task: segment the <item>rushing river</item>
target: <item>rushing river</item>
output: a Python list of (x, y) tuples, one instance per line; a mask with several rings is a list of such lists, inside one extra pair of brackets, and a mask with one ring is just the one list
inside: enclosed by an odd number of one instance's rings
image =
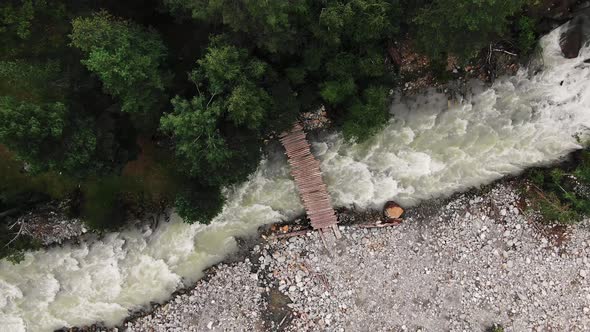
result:
[[(312, 143), (314, 151), (322, 163), (325, 178), (336, 205), (377, 206), (392, 198), (407, 206), (429, 198), (441, 196), (493, 181), (507, 174), (514, 174), (529, 166), (551, 162), (579, 147), (577, 135), (590, 125), (590, 65), (583, 62), (590, 54), (587, 47), (577, 59), (563, 59), (558, 45), (559, 31), (554, 31), (542, 39), (544, 70), (532, 77), (523, 69), (515, 76), (498, 79), (491, 88), (473, 82), (472, 91), (461, 103), (448, 107), (446, 96), (431, 92), (412, 100), (397, 101), (391, 106), (392, 119), (382, 131), (366, 143), (355, 145), (346, 143), (337, 133)], [(17, 265), (0, 261), (0, 331), (48, 331), (65, 326), (84, 325), (101, 322), (111, 325), (119, 323), (132, 311), (150, 303), (166, 300), (173, 291), (200, 278), (205, 268), (221, 260), (236, 249), (235, 237), (251, 234), (261, 225), (292, 217), (301, 212), (302, 208), (284, 158), (276, 153), (260, 163), (260, 167), (245, 184), (227, 190), (228, 202), (223, 211), (209, 226), (184, 224), (174, 215), (170, 223), (162, 222), (156, 230), (132, 230), (109, 234), (99, 241), (59, 247), (27, 254), (25, 260)]]

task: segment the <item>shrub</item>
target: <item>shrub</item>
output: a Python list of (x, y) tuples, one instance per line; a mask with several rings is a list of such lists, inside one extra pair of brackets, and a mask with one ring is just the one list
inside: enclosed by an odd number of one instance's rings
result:
[(487, 332), (503, 332), (505, 331), (503, 327), (504, 326), (502, 326), (498, 324), (494, 324), (494, 325), (487, 329)]
[(204, 187), (198, 185), (192, 188), (188, 188), (177, 195), (175, 203), (176, 212), (183, 218), (185, 222), (191, 223), (198, 222), (204, 224), (209, 224), (212, 219), (219, 213), (220, 213), (223, 206), (224, 200), (223, 196), (218, 188)]
[(87, 56), (81, 62), (101, 79), (105, 91), (121, 100), (121, 109), (125, 112), (146, 112), (154, 110), (154, 108), (163, 98), (163, 91), (166, 83), (165, 74), (162, 67), (166, 54), (166, 49), (160, 37), (156, 32), (144, 29), (135, 23), (114, 17), (104, 10), (86, 18), (76, 18), (72, 24), (73, 28), (71, 36), (72, 46), (79, 48)]
[(507, 32), (510, 23), (509, 18), (516, 13), (526, 4), (525, 0), (502, 1), (492, 0), (473, 1), (469, 0), (435, 0), (430, 4), (422, 7), (413, 21), (416, 31), (416, 40), (418, 47), (428, 55), (434, 58), (450, 53), (457, 55), (464, 60), (470, 59), (483, 47), (487, 45), (493, 40)]
[(533, 170), (528, 173), (528, 177), (532, 188), (528, 192), (528, 196), (532, 203), (533, 207), (539, 211), (546, 221), (564, 224), (573, 223), (579, 221), (585, 216), (590, 215), (590, 174), (590, 153), (585, 151), (580, 154), (580, 160), (570, 171), (565, 167), (561, 168), (557, 167), (549, 169), (539, 169)]
[(533, 49), (536, 43), (535, 22), (531, 17), (523, 16), (518, 19), (517, 26), (517, 44), (522, 56), (530, 53)]

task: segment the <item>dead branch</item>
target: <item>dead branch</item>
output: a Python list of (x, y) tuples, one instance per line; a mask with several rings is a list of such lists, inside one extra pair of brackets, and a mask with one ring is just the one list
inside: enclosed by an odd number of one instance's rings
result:
[(544, 195), (542, 191), (539, 187), (534, 184), (531, 183), (531, 187), (532, 185), (535, 189), (538, 195), (555, 208), (562, 212), (566, 212), (566, 210), (561, 207), (557, 205)]
[(516, 55), (518, 54), (514, 53), (501, 49), (494, 49), (496, 48), (492, 49), (492, 51), (505, 53), (506, 54), (513, 56), (518, 56)]
[(283, 319), (282, 319), (277, 328), (277, 330), (280, 329), (281, 325), (282, 326), (286, 319), (290, 314), (289, 312), (288, 314), (284, 315)]
[(398, 220), (394, 222), (380, 223), (381, 224), (371, 223), (359, 224), (356, 226), (363, 228), (382, 228), (387, 227), (400, 225), (401, 223), (401, 219), (398, 219)]
[(24, 222), (21, 222), (20, 224), (20, 228), (18, 232), (15, 237), (4, 246), (4, 248), (8, 247), (11, 243), (15, 241), (21, 234), (24, 228)]

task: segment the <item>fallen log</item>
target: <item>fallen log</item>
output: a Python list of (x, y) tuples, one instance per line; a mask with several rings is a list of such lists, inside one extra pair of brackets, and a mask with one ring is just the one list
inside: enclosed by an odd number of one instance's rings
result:
[(392, 222), (380, 223), (371, 223), (359, 224), (356, 226), (363, 228), (380, 228), (394, 226), (400, 225), (402, 223), (402, 219), (400, 218), (396, 219)]

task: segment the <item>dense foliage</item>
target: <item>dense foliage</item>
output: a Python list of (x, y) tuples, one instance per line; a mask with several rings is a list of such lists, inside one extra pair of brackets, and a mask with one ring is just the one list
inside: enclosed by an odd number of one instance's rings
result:
[(121, 99), (121, 112), (146, 112), (154, 110), (159, 100), (163, 98), (162, 92), (166, 86), (162, 64), (166, 54), (166, 49), (158, 34), (154, 31), (147, 30), (136, 24), (114, 17), (104, 10), (89, 17), (78, 17), (72, 23), (71, 45), (81, 50), (87, 56), (80, 61), (101, 80), (105, 92)]
[(455, 54), (467, 60), (476, 54), (480, 49), (507, 32), (510, 17), (519, 12), (527, 2), (526, 0), (513, 0), (509, 1), (487, 0), (472, 1), (468, 0), (436, 0), (420, 9), (413, 22), (416, 26), (416, 40), (419, 46), (429, 55), (436, 57), (450, 53)]
[[(535, 43), (535, 21), (517, 17), (530, 1), (404, 0), (169, 0), (89, 1), (67, 0), (9, 0), (0, 2), (0, 122), (1, 174), (0, 185), (0, 213), (5, 209), (26, 207), (39, 198), (56, 199), (73, 196), (72, 214), (84, 217), (95, 228), (117, 228), (131, 212), (155, 210), (172, 203), (188, 221), (208, 222), (222, 207), (221, 188), (242, 181), (256, 168), (266, 143), (291, 126), (301, 113), (323, 107), (348, 140), (364, 141), (388, 121), (390, 94), (398, 82), (397, 70), (387, 50), (399, 40), (412, 37), (421, 50), (443, 64), (448, 53), (468, 59), (497, 38), (513, 38), (524, 53)], [(0, 218), (4, 226), (9, 218)]]

